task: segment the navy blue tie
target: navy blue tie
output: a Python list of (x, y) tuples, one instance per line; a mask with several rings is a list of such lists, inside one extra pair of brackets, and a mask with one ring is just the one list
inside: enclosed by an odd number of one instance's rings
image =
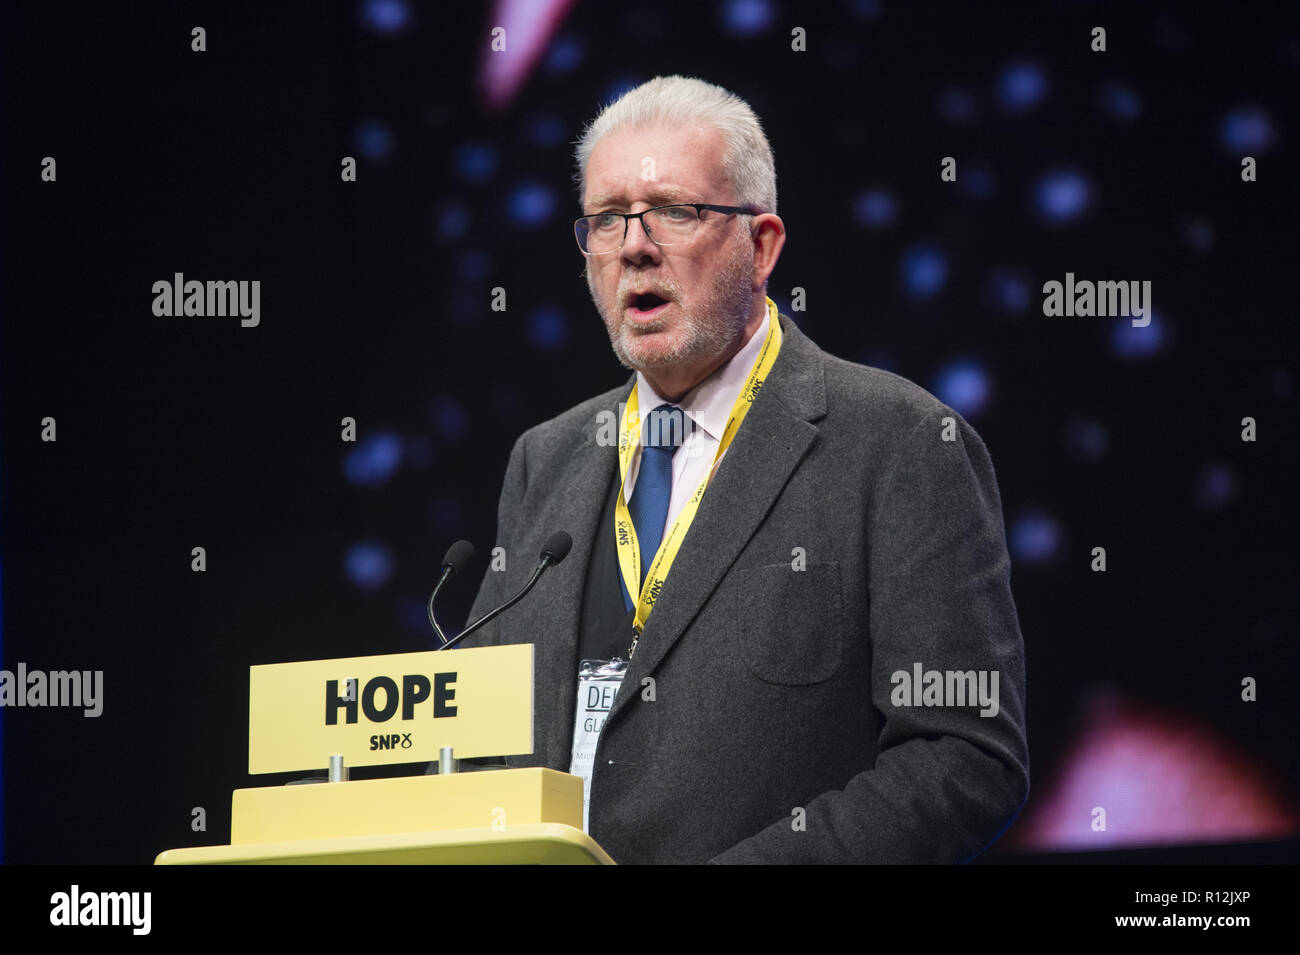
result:
[[(654, 409), (647, 417), (643, 427), (641, 459), (629, 510), (639, 542), (641, 582), (642, 584), (662, 541), (672, 489), (672, 463), (674, 455), (693, 426), (693, 421), (680, 409), (668, 403)], [(620, 573), (620, 582), (626, 610), (633, 610), (634, 604)]]

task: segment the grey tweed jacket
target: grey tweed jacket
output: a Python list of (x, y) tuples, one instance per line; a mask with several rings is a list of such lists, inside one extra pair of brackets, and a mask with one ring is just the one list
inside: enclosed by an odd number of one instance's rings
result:
[[(829, 356), (782, 314), (783, 348), (708, 490), (649, 619), (599, 739), (591, 788), (590, 833), (618, 863), (858, 863), (966, 861), (984, 850), (1016, 818), (1028, 795), (1023, 644), (1011, 591), (999, 493), (989, 455), (979, 436), (958, 414), (903, 377)], [(579, 613), (598, 520), (617, 469), (616, 448), (598, 438), (601, 411), (617, 412), (636, 379), (526, 431), (513, 446), (500, 499), (497, 542), (506, 552), (506, 570), (486, 572), (470, 620), (504, 601), (527, 582), (546, 537), (558, 529), (572, 534), (573, 552), (528, 597), (461, 645), (535, 643), (534, 753), (507, 759), (509, 765), (569, 769), (575, 706)], [(997, 714), (971, 700), (904, 687), (895, 673), (997, 673)], [(950, 693), (968, 683), (947, 678)]]

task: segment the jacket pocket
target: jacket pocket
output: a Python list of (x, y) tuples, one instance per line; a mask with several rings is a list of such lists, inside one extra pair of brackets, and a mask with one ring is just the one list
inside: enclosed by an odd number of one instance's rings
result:
[(736, 588), (732, 590), (732, 619), (739, 630), (737, 636), (741, 657), (752, 674), (766, 682), (785, 685), (807, 685), (826, 681), (838, 668), (842, 652), (841, 577), (839, 562), (809, 562), (804, 570), (795, 570), (787, 563), (753, 567), (742, 572)]

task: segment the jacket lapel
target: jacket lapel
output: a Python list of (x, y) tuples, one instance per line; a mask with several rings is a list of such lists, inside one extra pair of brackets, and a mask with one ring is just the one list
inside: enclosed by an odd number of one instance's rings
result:
[[(564, 718), (534, 727), (535, 754), (510, 760), (512, 765), (545, 766), (568, 771), (567, 757), (571, 748), (576, 695), (577, 653), (583, 596), (604, 501), (617, 468), (617, 447), (598, 442), (600, 423), (595, 412), (581, 425), (579, 442), (573, 451), (573, 464), (553, 505), (537, 517), (537, 526), (547, 534), (560, 529), (569, 533), (575, 543), (565, 562), (549, 571), (530, 598), (537, 600), (532, 613), (526, 617), (536, 629), (533, 633), (521, 635), (521, 642), (534, 642), (534, 692), (543, 698), (535, 700), (535, 712), (566, 714)], [(624, 387), (615, 392), (608, 409), (618, 418), (618, 402), (625, 402), (636, 379), (634, 374)]]
[[(760, 394), (735, 437), (702, 500), (644, 630), (622, 684), (636, 689), (682, 636), (762, 522), (817, 435), (818, 428), (810, 423), (826, 415), (826, 398), (822, 352), (784, 314), (780, 317), (784, 342)], [(613, 721), (635, 693), (620, 691), (606, 720)]]

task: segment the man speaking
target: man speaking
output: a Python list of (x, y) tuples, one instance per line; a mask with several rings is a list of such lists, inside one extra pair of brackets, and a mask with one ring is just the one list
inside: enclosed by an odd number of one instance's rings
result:
[(623, 384), (523, 433), (511, 451), (499, 505), (497, 545), (506, 549), (505, 569), (487, 571), (470, 619), (504, 602), (527, 582), (546, 537), (562, 529), (573, 536), (572, 554), (528, 597), (461, 645), (535, 643), (535, 743), (533, 755), (507, 759), (511, 766), (542, 766), (581, 775), (588, 794), (586, 829), (618, 863), (963, 862), (983, 851), (1012, 822), (1028, 795), (1023, 646), (1012, 597), (999, 494), (989, 456), (979, 437), (957, 413), (905, 379), (825, 354), (766, 296), (766, 284), (785, 242), (770, 146), (752, 109), (735, 95), (702, 81), (673, 76), (653, 79), (606, 107), (585, 130), (576, 149), (582, 206), (574, 231), (592, 297), (619, 361), (636, 374)]

